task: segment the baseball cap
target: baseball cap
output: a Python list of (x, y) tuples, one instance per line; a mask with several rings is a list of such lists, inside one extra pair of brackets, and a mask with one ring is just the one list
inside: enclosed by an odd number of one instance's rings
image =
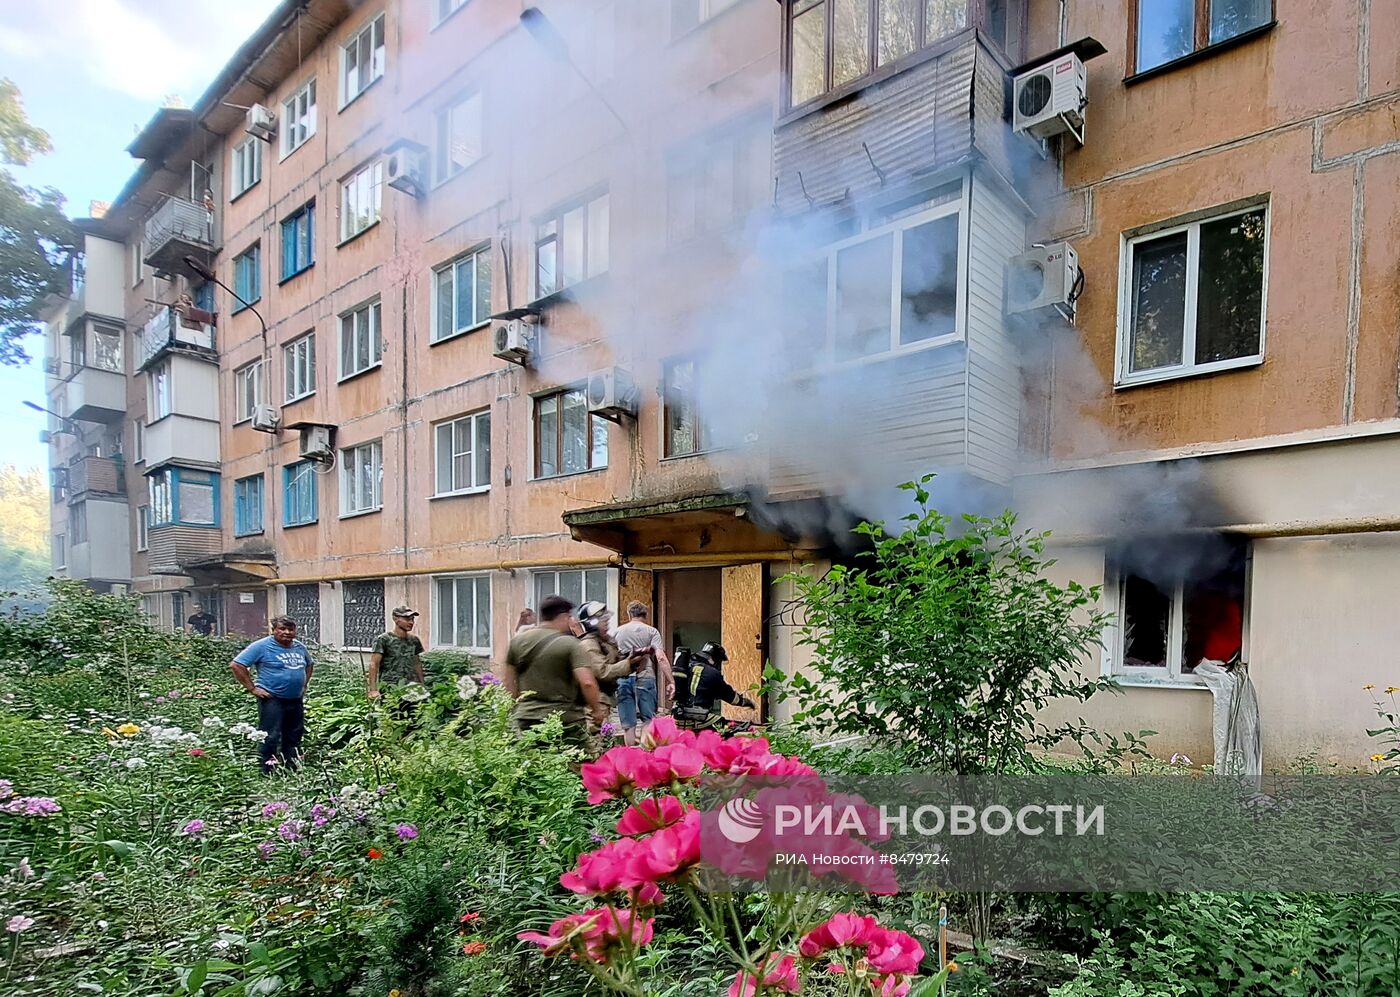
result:
[(421, 614), (411, 608), (403, 605), (393, 608), (392, 616), (399, 617), (414, 618)]

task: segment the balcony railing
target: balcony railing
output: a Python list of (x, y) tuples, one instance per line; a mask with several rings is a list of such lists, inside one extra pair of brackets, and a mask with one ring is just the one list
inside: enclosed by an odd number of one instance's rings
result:
[(166, 306), (159, 309), (144, 325), (138, 346), (137, 369), (144, 369), (169, 350), (182, 350), (204, 355), (212, 359), (216, 358), (215, 325), (184, 318), (172, 307)]
[(68, 488), (71, 498), (75, 500), (89, 492), (102, 493), (112, 495), (125, 495), (124, 460), (119, 457), (82, 456), (73, 460), (68, 465)]
[(144, 233), (145, 261), (159, 273), (165, 274), (186, 272), (183, 256), (191, 254), (202, 257), (217, 250), (213, 213), (203, 205), (171, 196), (147, 220)]

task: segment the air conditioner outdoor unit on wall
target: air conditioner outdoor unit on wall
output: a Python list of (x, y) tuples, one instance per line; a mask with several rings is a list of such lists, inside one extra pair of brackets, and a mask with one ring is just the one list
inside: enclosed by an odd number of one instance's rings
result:
[(252, 428), (258, 432), (274, 433), (278, 431), (280, 423), (280, 413), (276, 407), (269, 405), (256, 405), (253, 410), (251, 421)]
[(1087, 87), (1085, 65), (1078, 55), (1067, 52), (1016, 76), (1013, 82), (1013, 131), (1044, 139), (1068, 132), (1083, 144)]
[(300, 427), (299, 454), (304, 459), (328, 464), (334, 462), (334, 428), (326, 425), (306, 424)]
[(527, 365), (532, 355), (534, 325), (521, 318), (517, 318), (497, 324), (493, 332), (493, 353), (497, 358), (522, 365)]
[(1082, 272), (1079, 267), (1075, 250), (1068, 242), (1058, 242), (1034, 248), (1011, 259), (1006, 270), (1006, 314), (1027, 316), (1052, 310), (1072, 321), (1076, 301), (1082, 288)]
[(388, 153), (385, 169), (388, 185), (393, 188), (416, 198), (422, 196), (426, 191), (426, 156), (416, 145), (399, 144)]
[(623, 416), (635, 417), (637, 412), (637, 391), (629, 371), (623, 368), (611, 367), (594, 373), (589, 377), (587, 385), (587, 401), (589, 413), (618, 423)]
[(245, 123), (245, 132), (265, 142), (272, 142), (277, 135), (277, 121), (275, 113), (264, 105), (254, 103), (247, 111)]

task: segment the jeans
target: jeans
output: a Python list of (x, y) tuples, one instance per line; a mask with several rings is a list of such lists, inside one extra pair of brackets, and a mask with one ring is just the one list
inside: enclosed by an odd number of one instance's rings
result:
[(275, 766), (274, 757), (279, 757), (281, 763), (293, 768), (299, 767), (299, 751), (304, 731), (304, 705), (302, 699), (270, 698), (259, 698), (259, 728), (267, 734), (259, 749), (260, 768), (264, 774), (270, 774)]
[(618, 681), (617, 694), (617, 708), (621, 726), (625, 729), (637, 727), (639, 719), (642, 724), (648, 723), (655, 717), (657, 705), (657, 685), (655, 676), (649, 674), (624, 677)]

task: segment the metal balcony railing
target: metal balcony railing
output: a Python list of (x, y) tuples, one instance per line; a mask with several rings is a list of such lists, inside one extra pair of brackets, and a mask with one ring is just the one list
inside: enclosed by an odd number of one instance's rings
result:
[(137, 354), (137, 368), (143, 369), (168, 350), (181, 349), (213, 356), (216, 346), (214, 325), (186, 320), (172, 307), (166, 306), (159, 309), (143, 326)]
[(183, 257), (188, 254), (204, 255), (217, 251), (213, 213), (206, 206), (176, 197), (169, 197), (147, 220), (144, 231), (145, 261), (159, 273), (184, 272)]

